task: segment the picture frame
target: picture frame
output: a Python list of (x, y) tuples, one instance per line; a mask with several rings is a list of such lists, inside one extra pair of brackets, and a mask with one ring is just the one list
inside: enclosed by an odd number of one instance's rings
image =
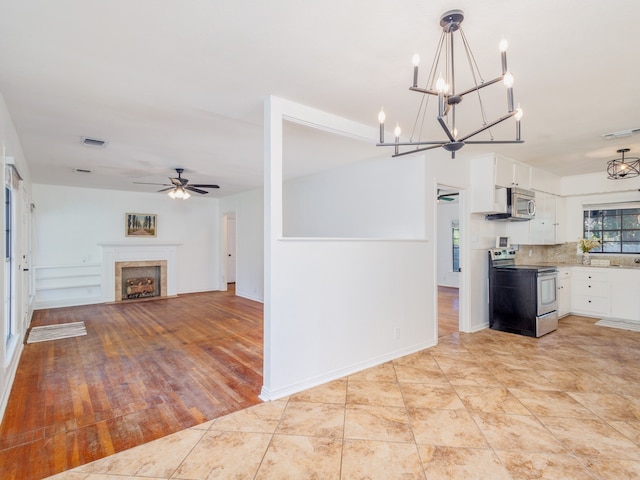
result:
[(157, 237), (157, 214), (137, 213), (126, 213), (125, 218), (125, 237)]

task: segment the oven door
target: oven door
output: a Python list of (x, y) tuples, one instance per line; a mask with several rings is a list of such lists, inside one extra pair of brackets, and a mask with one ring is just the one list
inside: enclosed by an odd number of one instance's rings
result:
[(539, 317), (557, 310), (557, 284), (558, 276), (557, 272), (539, 272), (537, 276), (537, 316)]

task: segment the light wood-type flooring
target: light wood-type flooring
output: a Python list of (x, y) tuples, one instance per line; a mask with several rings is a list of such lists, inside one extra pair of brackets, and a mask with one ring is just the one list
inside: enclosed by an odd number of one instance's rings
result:
[(440, 286), (438, 288), (438, 338), (459, 332), (459, 289), (457, 288)]

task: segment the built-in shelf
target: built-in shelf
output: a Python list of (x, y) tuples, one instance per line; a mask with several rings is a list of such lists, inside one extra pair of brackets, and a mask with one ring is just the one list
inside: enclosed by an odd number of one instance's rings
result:
[(51, 265), (38, 265), (33, 267), (34, 273), (34, 287), (35, 297), (34, 308), (37, 309), (58, 307), (79, 304), (85, 304), (100, 303), (102, 298), (102, 265), (98, 263), (83, 263), (79, 264)]

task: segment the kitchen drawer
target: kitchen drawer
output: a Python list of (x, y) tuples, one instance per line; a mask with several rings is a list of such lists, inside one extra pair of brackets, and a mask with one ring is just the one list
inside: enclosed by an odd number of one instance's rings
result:
[(572, 290), (574, 294), (579, 295), (584, 295), (604, 297), (609, 297), (609, 282), (589, 280), (579, 280), (574, 277), (572, 284)]
[(572, 307), (572, 312), (597, 315), (609, 315), (609, 299), (605, 297), (601, 297), (585, 295), (574, 295)]
[(574, 267), (573, 275), (572, 276), (574, 280), (587, 281), (609, 282), (609, 272), (605, 269), (599, 269), (579, 267)]

